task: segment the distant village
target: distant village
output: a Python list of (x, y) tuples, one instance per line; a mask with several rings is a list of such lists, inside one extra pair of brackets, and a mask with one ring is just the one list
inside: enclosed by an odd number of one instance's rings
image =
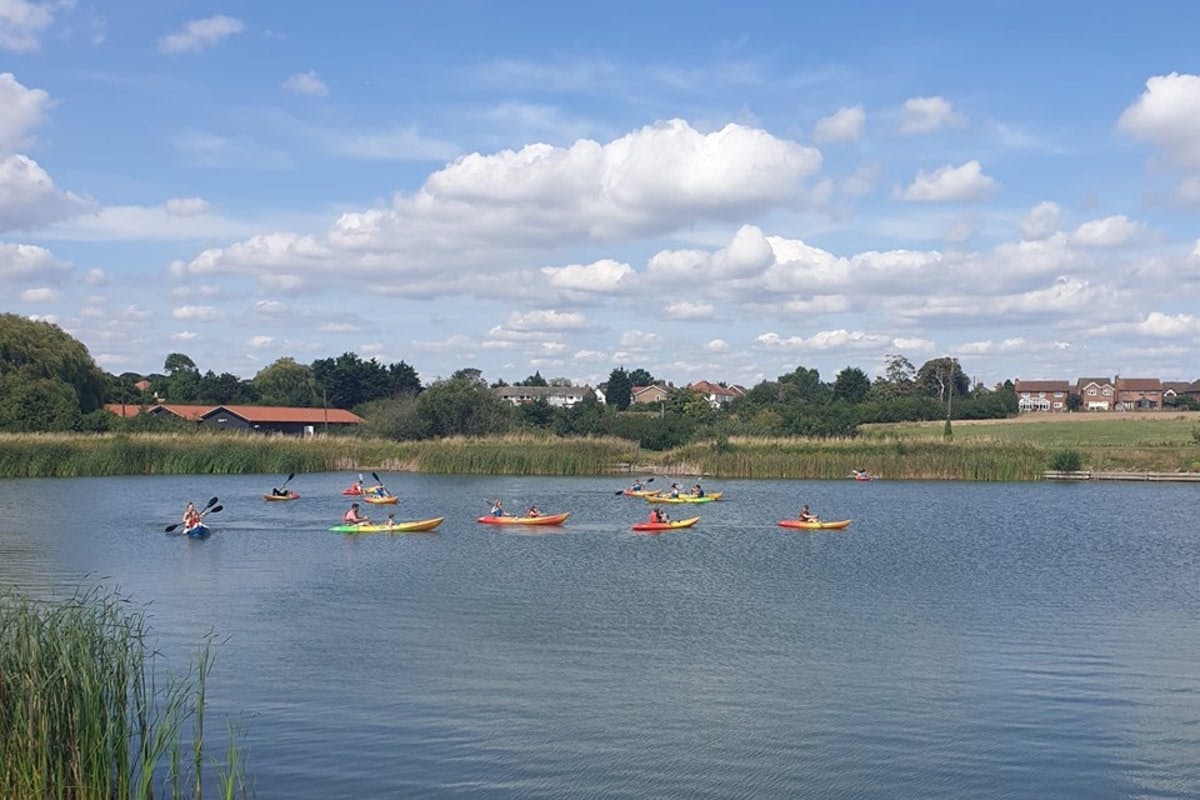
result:
[(1174, 410), (1181, 406), (1200, 403), (1200, 381), (1163, 381), (1157, 378), (1127, 378), (1116, 376), (1112, 378), (1079, 378), (1073, 384), (1066, 380), (1019, 380), (1014, 383), (1020, 412), (1057, 412), (1080, 411), (1098, 412), (1125, 411), (1155, 411)]

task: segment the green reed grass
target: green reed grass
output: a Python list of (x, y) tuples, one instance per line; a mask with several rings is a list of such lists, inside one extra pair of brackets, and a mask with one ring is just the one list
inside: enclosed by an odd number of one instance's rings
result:
[[(202, 647), (195, 667), (185, 678), (161, 682), (148, 646), (144, 615), (130, 608), (127, 598), (89, 588), (62, 602), (36, 602), (12, 592), (0, 597), (0, 796), (8, 800), (108, 800), (201, 797), (202, 748), (206, 681), (212, 665), (210, 639)], [(186, 773), (179, 770), (178, 756), (184, 721), (193, 719), (193, 759)], [(230, 797), (245, 783), (239, 759), (222, 774), (222, 792)]]

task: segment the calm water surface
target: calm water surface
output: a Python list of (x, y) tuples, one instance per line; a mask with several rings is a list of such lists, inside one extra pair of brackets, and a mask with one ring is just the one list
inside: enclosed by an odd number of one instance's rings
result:
[[(222, 638), (210, 687), (210, 730), (234, 720), (258, 797), (899, 798), (1200, 798), (1200, 486), (1136, 484), (986, 484), (897, 482), (709, 481), (727, 498), (699, 508), (701, 524), (687, 532), (641, 537), (628, 529), (649, 507), (639, 499), (613, 496), (621, 480), (383, 476), (401, 498), (397, 518), (448, 517), (436, 533), (347, 537), (327, 532), (348, 505), (340, 493), (354, 474), (298, 475), (299, 502), (267, 503), (260, 497), (280, 476), (122, 478), (0, 481), (0, 584), (38, 595), (68, 593), (82, 582), (104, 581), (146, 605), (153, 630), (168, 658), (185, 664), (206, 631)], [(572, 511), (563, 529), (513, 531), (474, 523), (495, 495), (513, 510), (535, 501), (545, 512)], [(206, 542), (163, 534), (189, 498), (201, 503), (216, 494), (226, 510), (209, 518), (215, 532)], [(827, 519), (853, 517), (846, 532), (788, 532), (773, 525), (804, 502)]]

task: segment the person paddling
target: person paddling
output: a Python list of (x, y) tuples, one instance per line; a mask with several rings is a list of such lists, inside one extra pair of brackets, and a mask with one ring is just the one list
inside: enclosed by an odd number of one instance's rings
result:
[(493, 503), (489, 514), (494, 517), (500, 517), (504, 515), (504, 511), (501, 500), (497, 498)]
[(350, 508), (345, 513), (343, 519), (344, 523), (354, 525), (368, 523), (369, 519), (358, 512), (360, 507), (358, 503), (352, 503)]
[(534, 518), (540, 516), (540, 511), (536, 505), (530, 505), (526, 513), (526, 517)]
[(182, 523), (186, 531), (190, 530), (201, 524), (202, 517), (200, 513), (196, 508), (193, 502), (189, 501), (186, 506), (182, 516)]
[(819, 517), (811, 513), (808, 504), (804, 504), (798, 516), (798, 520), (805, 522), (812, 522), (819, 521)]

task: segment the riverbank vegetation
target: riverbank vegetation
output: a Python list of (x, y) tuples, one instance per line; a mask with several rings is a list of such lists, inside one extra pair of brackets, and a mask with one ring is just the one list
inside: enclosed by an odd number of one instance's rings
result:
[(239, 750), (231, 738), (224, 765), (210, 763), (204, 740), (206, 682), (213, 663), (210, 641), (203, 643), (191, 671), (180, 679), (166, 679), (159, 674), (143, 614), (131, 608), (127, 598), (93, 589), (60, 602), (38, 602), (11, 591), (0, 597), (0, 796), (9, 800), (44, 800), (48, 798), (202, 798), (206, 773), (218, 772), (216, 791), (223, 797), (245, 796), (247, 787)]

